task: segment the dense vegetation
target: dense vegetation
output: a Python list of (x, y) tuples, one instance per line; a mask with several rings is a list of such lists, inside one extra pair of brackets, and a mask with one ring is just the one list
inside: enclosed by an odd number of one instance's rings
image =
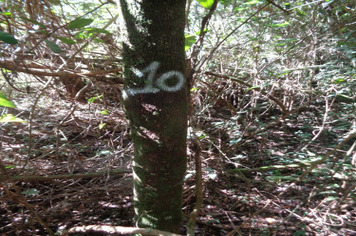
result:
[[(188, 139), (188, 163), (184, 186), (182, 234), (186, 234), (187, 222), (197, 215), (193, 234), (205, 235), (356, 235), (356, 56), (356, 5), (354, 0), (291, 1), (271, 0), (219, 0), (217, 6), (212, 5), (214, 1), (188, 1), (186, 8), (186, 56), (187, 76), (191, 76)], [(122, 39), (119, 14), (116, 4), (110, 1), (105, 3), (76, 0), (9, 1), (1, 0), (0, 24), (1, 66), (0, 90), (0, 153), (1, 185), (0, 232), (6, 235), (53, 235), (77, 226), (89, 225), (136, 226), (133, 220), (132, 177), (131, 173), (133, 150), (128, 123), (121, 105), (123, 82)], [(190, 214), (198, 206), (199, 215)], [(100, 231), (109, 233), (105, 227)]]

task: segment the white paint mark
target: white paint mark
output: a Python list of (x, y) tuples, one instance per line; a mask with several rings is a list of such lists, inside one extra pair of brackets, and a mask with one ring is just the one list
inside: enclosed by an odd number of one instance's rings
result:
[[(158, 79), (156, 83), (158, 87), (165, 91), (170, 92), (172, 92), (177, 91), (183, 87), (184, 83), (184, 77), (182, 73), (177, 71), (171, 71), (166, 73), (165, 73), (160, 77)], [(172, 77), (176, 77), (178, 80), (178, 82), (173, 86), (168, 86), (166, 83), (167, 80)]]
[[(141, 71), (135, 68), (131, 69), (134, 74), (140, 78), (144, 77), (145, 73), (148, 73), (147, 79), (145, 82), (145, 88), (129, 88), (124, 91), (125, 95), (126, 96), (149, 93), (156, 93), (160, 91), (173, 92), (180, 90), (184, 85), (185, 80), (184, 76), (181, 72), (175, 71), (171, 71), (163, 74), (157, 79), (156, 83), (153, 81), (160, 63), (155, 61)], [(178, 80), (175, 85), (171, 86), (167, 84), (167, 80), (176, 77)]]

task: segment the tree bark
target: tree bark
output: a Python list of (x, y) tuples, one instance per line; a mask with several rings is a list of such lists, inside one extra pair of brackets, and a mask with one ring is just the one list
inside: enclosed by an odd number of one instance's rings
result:
[(134, 184), (134, 201), (136, 226), (158, 229), (173, 232), (179, 232), (181, 220), (182, 188), (184, 175), (186, 170), (187, 107), (187, 92), (186, 79), (184, 75), (185, 67), (184, 35), (185, 15), (185, 0), (172, 0), (168, 1), (154, 0), (118, 0), (125, 23), (124, 31), (123, 55), (125, 80), (123, 95), (123, 105), (127, 116), (130, 121), (131, 136), (134, 147), (134, 160), (133, 164)]

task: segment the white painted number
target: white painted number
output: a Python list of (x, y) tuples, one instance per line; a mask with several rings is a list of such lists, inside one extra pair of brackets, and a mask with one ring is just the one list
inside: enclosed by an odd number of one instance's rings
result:
[[(184, 77), (182, 73), (177, 71), (172, 71), (162, 74), (154, 83), (154, 78), (158, 68), (160, 64), (159, 62), (152, 62), (150, 65), (141, 71), (135, 68), (131, 69), (135, 74), (135, 75), (139, 77), (143, 77), (146, 72), (148, 72), (146, 83), (144, 88), (132, 88), (128, 89), (125, 91), (127, 95), (133, 95), (147, 93), (156, 93), (160, 91), (173, 92), (180, 90), (183, 87), (184, 83)], [(172, 86), (167, 84), (167, 80), (171, 78), (175, 78), (178, 80), (175, 85)]]

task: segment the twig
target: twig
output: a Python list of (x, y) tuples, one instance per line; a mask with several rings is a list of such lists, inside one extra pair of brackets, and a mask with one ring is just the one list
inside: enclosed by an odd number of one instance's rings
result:
[(39, 101), (39, 100), (44, 92), (54, 79), (56, 77), (51, 77), (41, 89), (36, 96), (35, 100), (31, 108), (29, 119), (29, 129), (28, 146), (27, 157), (26, 162), (22, 168), (23, 170), (27, 165), (29, 159), (30, 159), (32, 148), (32, 137), (33, 139), (32, 132), (32, 126), (33, 122), (32, 122), (34, 118), (35, 112), (36, 107)]
[(201, 167), (202, 169), (201, 160), (201, 146), (198, 138), (194, 135), (193, 134), (192, 142), (194, 146), (195, 151), (196, 179), (196, 203), (193, 211), (191, 212), (189, 221), (187, 223), (187, 235), (190, 236), (194, 236), (195, 234), (195, 228), (196, 220), (203, 202), (203, 195), (202, 176), (202, 172)]
[(200, 33), (199, 38), (193, 47), (192, 54), (191, 53), (192, 63), (192, 73), (194, 73), (194, 71), (196, 68), (198, 64), (198, 54), (200, 53), (204, 40), (204, 39), (206, 32), (205, 30), (208, 25), (211, 18), (217, 6), (218, 0), (214, 0), (213, 4), (212, 5), (208, 14), (203, 17), (201, 24)]
[[(219, 42), (217, 44), (211, 51), (208, 57), (207, 57), (201, 62), (199, 67), (197, 71), (199, 71), (202, 66), (206, 61), (210, 59), (217, 49), (231, 36), (241, 27), (244, 25), (251, 19), (266, 7), (270, 4), (269, 2), (263, 6), (259, 9), (243, 22), (233, 30), (225, 37)], [(195, 66), (192, 71), (194, 72), (196, 68)]]
[(336, 96), (335, 96), (330, 105), (329, 107), (329, 104), (327, 96), (325, 99), (326, 104), (325, 105), (325, 111), (321, 127), (319, 129), (318, 133), (300, 150), (305, 150), (308, 146), (318, 138), (325, 128), (326, 120), (327, 122), (328, 115), (334, 102), (335, 102)]
[(153, 229), (147, 228), (125, 227), (120, 226), (98, 225), (90, 225), (86, 226), (77, 226), (63, 232), (62, 235), (67, 235), (71, 233), (95, 233), (116, 234), (139, 234), (148, 235), (173, 236), (181, 236), (178, 234), (170, 233), (170, 232)]
[(281, 10), (286, 13), (289, 14), (290, 12), (282, 7), (271, 0), (266, 0), (273, 5)]

